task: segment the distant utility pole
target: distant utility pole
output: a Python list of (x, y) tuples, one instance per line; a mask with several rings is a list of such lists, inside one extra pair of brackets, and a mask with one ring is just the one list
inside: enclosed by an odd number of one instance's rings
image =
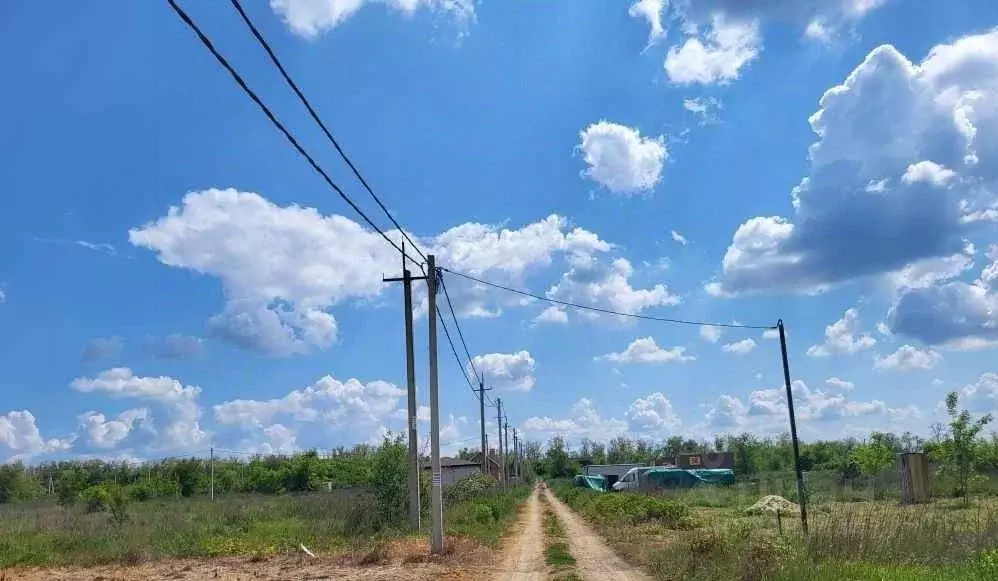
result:
[(426, 280), (426, 277), (413, 277), (407, 268), (403, 241), (403, 276), (399, 278), (383, 278), (384, 282), (403, 282), (404, 301), (405, 340), (408, 406), (407, 420), (408, 442), (408, 509), (410, 526), (413, 530), (420, 531), (420, 469), (419, 464), (417, 408), (414, 351), (412, 306), (412, 280)]
[[(504, 426), (504, 431), (505, 437), (504, 444), (505, 448), (508, 454), (509, 446), (509, 429), (508, 418), (504, 418), (505, 423)], [(506, 482), (508, 485), (509, 475), (508, 470), (503, 474), (506, 474)]]
[(518, 442), (517, 431), (514, 427), (513, 434), (514, 449), (513, 470), (514, 475), (518, 480), (520, 475), (519, 473), (518, 446)]
[(505, 465), (503, 449), (502, 426), (502, 399), (497, 397), (497, 410), (498, 440), (497, 446), (499, 465), (499, 480), (501, 485), (505, 486)]
[(438, 274), (433, 253), (427, 256), (428, 272), (428, 303), (430, 399), (431, 463), (432, 480), (431, 489), (431, 553), (439, 555), (443, 553), (443, 516), (440, 447), (440, 427), (437, 354), (437, 332), (436, 321), (437, 317), (436, 300)]
[(210, 449), (210, 500), (213, 501), (215, 496), (215, 492), (214, 463), (214, 450), (213, 445)]
[(488, 460), (488, 452), (485, 425), (485, 392), (487, 389), (484, 385), (484, 381), (480, 377), (479, 382), (478, 396), (480, 401), (480, 418), (481, 440), (481, 453), (482, 475), (489, 475)]
[(806, 507), (807, 499), (800, 459), (799, 448), (792, 391), (792, 383), (790, 374), (785, 329), (781, 318), (777, 324), (779, 334), (789, 415), (798, 493), (798, 500), (800, 504), (800, 515), (803, 535), (808, 536), (807, 511)]

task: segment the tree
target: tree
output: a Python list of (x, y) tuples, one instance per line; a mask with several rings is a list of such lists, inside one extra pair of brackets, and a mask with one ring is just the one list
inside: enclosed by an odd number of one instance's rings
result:
[(887, 445), (883, 442), (874, 441), (869, 443), (857, 446), (851, 453), (851, 458), (858, 468), (861, 473), (868, 476), (874, 476), (881, 473), (884, 469), (892, 463), (894, 459), (894, 451)]
[(564, 439), (560, 437), (554, 437), (549, 443), (547, 451), (545, 455), (546, 473), (553, 478), (572, 476), (573, 472), (569, 456), (567, 452)]
[(978, 436), (985, 426), (992, 421), (992, 414), (987, 414), (975, 420), (967, 409), (959, 410), (958, 394), (954, 391), (946, 396), (946, 409), (950, 419), (948, 432), (933, 450), (933, 456), (942, 463), (940, 472), (954, 481), (954, 496), (965, 498), (965, 502), (969, 502), (969, 487), (975, 476), (983, 445)]

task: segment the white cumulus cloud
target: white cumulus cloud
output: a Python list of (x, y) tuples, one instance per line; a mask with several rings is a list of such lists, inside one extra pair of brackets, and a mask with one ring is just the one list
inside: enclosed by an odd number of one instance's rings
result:
[(893, 353), (885, 357), (875, 356), (875, 367), (878, 369), (887, 369), (900, 371), (921, 370), (926, 370), (931, 369), (943, 358), (939, 353), (930, 349), (920, 349), (911, 345), (905, 345), (901, 346)]
[(825, 328), (825, 343), (809, 347), (807, 354), (813, 357), (825, 357), (836, 354), (853, 354), (859, 351), (871, 348), (876, 345), (877, 341), (871, 334), (858, 334), (859, 314), (855, 308), (851, 308), (846, 311), (841, 319)]
[(661, 136), (653, 138), (643, 137), (637, 129), (608, 121), (600, 121), (590, 125), (580, 132), (580, 150), (587, 167), (583, 175), (603, 186), (613, 194), (628, 196), (652, 190), (660, 182), (663, 168), (668, 156), (665, 140)]
[[(484, 376), (484, 380), (487, 385), (506, 390), (525, 392), (529, 391), (535, 386), (535, 378), (533, 374), (535, 367), (535, 360), (528, 351), (522, 350), (515, 353), (492, 353), (474, 356), (472, 360), (476, 369)], [(473, 373), (473, 367), (469, 364), (468, 369), (469, 373)]]
[(685, 362), (696, 360), (694, 356), (687, 354), (686, 348), (678, 346), (669, 348), (659, 347), (653, 337), (636, 338), (623, 352), (607, 354), (596, 358), (619, 363), (652, 363)]
[(465, 24), (474, 18), (474, 0), (270, 0), (271, 9), (297, 34), (305, 38), (310, 39), (343, 23), (367, 4), (383, 4), (409, 17), (422, 7), (452, 16), (460, 24)]

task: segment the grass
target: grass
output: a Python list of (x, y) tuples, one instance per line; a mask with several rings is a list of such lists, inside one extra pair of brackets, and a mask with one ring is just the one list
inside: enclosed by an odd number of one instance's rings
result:
[(560, 521), (554, 513), (547, 500), (542, 496), (545, 539), (545, 561), (549, 568), (550, 578), (559, 581), (573, 581), (579, 579), (575, 572), (576, 559), (570, 553), (564, 529)]
[(64, 507), (53, 503), (7, 506), (0, 509), (0, 527), (5, 533), (0, 539), (0, 566), (66, 564), (89, 565), (116, 562), (131, 562), (168, 557), (207, 557), (232, 554), (265, 555), (293, 552), (301, 542), (314, 551), (333, 551), (343, 549), (356, 529), (367, 528), (364, 511), (355, 508), (368, 500), (363, 494), (339, 492), (289, 496), (229, 496), (214, 502), (201, 498), (151, 501), (129, 505), (125, 519), (120, 522), (103, 512), (87, 512), (83, 506)]
[(511, 487), (505, 490), (490, 491), (477, 498), (455, 503), (447, 507), (445, 519), (445, 532), (449, 535), (465, 537), (492, 548), (497, 548), (508, 527), (516, 517), (517, 511), (529, 495), (531, 488), (524, 485)]
[[(52, 502), (0, 505), (0, 568), (15, 566), (74, 565), (83, 566), (111, 563), (130, 563), (167, 558), (199, 558), (232, 555), (260, 556), (298, 553), (299, 542), (315, 553), (365, 553), (388, 546), (386, 540), (409, 534), (402, 523), (389, 526), (382, 523), (371, 494), (357, 489), (287, 495), (227, 495), (212, 501), (203, 497), (153, 500), (128, 504), (124, 519), (116, 519), (106, 512), (88, 512), (82, 504), (65, 507)], [(505, 491), (483, 491), (479, 496), (449, 503), (445, 517), (446, 533), (495, 547), (529, 491), (529, 487), (515, 487)]]
[(551, 484), (552, 490), (597, 528), (624, 558), (643, 567), (658, 579), (783, 580), (866, 580), (889, 581), (998, 578), (998, 498), (978, 498), (966, 509), (961, 501), (941, 500), (924, 506), (902, 507), (895, 501), (838, 501), (833, 494), (815, 495), (809, 508), (810, 536), (803, 542), (798, 519), (783, 517), (783, 535), (778, 532), (775, 516), (747, 516), (743, 510), (760, 498), (741, 487), (696, 489), (670, 492), (658, 501), (669, 501), (689, 508), (687, 513), (669, 509), (670, 518), (658, 518), (646, 509), (654, 501), (626, 499), (627, 494), (597, 493), (571, 487), (568, 483)]

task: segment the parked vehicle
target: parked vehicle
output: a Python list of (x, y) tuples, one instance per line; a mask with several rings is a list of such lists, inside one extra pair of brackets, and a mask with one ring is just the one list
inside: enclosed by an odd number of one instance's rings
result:
[(686, 469), (671, 467), (636, 467), (630, 470), (610, 487), (613, 491), (636, 490), (657, 490), (681, 488), (688, 488), (701, 485), (726, 485), (733, 484), (735, 480), (733, 471), (729, 469)]
[(629, 463), (625, 464), (594, 464), (583, 467), (583, 474), (587, 476), (600, 476), (606, 479), (607, 490), (610, 490), (614, 484), (630, 470), (641, 465), (634, 463)]

